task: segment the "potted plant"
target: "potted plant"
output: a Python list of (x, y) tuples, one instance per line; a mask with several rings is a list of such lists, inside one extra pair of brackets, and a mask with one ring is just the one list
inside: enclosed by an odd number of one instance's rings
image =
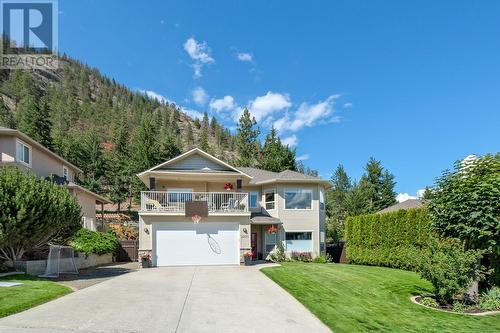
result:
[(151, 267), (151, 255), (148, 253), (144, 253), (146, 254), (141, 255), (141, 258), (142, 268), (147, 268)]
[(253, 256), (251, 252), (246, 252), (243, 254), (244, 260), (245, 267), (246, 266), (248, 266), (252, 264), (252, 256)]
[(278, 231), (277, 227), (273, 225), (271, 226), (268, 228), (267, 227), (267, 232), (270, 234), (276, 234)]

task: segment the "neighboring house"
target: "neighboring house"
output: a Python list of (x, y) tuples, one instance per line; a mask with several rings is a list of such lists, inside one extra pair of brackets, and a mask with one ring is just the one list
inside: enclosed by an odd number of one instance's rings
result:
[[(325, 189), (330, 186), (329, 181), (292, 171), (278, 173), (252, 168), (234, 167), (199, 149), (193, 149), (177, 157), (143, 172), (137, 175), (150, 190), (141, 193), (141, 208), (139, 212), (139, 253), (151, 253), (153, 266), (240, 264), (244, 252), (251, 252), (253, 259), (264, 259), (281, 241), (286, 252), (310, 252), (314, 257), (325, 250)], [(197, 215), (201, 216), (199, 223), (193, 222)]]
[(421, 199), (409, 199), (402, 202), (395, 204), (384, 209), (379, 211), (378, 213), (383, 213), (392, 212), (400, 210), (405, 210), (414, 208), (418, 208), (423, 206), (423, 203)]
[(15, 166), (24, 170), (30, 171), (39, 177), (53, 177), (56, 182), (62, 186), (66, 186), (70, 192), (76, 199), (80, 205), (82, 210), (82, 225), (86, 228), (92, 230), (97, 230), (96, 209), (96, 204), (102, 204), (109, 203), (109, 200), (78, 185), (74, 182), (77, 175), (83, 171), (77, 167), (21, 132), (17, 130), (0, 127), (0, 166)]

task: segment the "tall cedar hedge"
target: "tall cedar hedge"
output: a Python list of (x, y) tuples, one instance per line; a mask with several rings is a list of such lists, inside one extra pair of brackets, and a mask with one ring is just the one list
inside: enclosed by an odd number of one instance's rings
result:
[(417, 270), (420, 256), (425, 255), (432, 236), (430, 225), (430, 217), (425, 207), (381, 214), (369, 214), (347, 218), (345, 233), (347, 258), (350, 263), (391, 267), (409, 270)]

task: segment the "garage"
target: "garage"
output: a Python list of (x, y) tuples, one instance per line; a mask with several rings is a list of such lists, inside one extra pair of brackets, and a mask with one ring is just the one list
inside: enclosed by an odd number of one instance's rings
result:
[(187, 222), (158, 222), (153, 225), (154, 234), (153, 249), (153, 264), (157, 266), (212, 265), (232, 265), (239, 264), (240, 260), (239, 251), (239, 223), (225, 222), (202, 222), (198, 224)]

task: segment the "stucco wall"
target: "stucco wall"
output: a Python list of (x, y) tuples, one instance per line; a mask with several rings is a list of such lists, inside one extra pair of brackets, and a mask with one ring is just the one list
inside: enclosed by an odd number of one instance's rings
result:
[[(69, 166), (64, 164), (63, 162), (44, 151), (31, 144), (13, 136), (0, 135), (0, 156), (2, 156), (2, 160), (12, 158), (16, 158), (16, 144), (18, 140), (31, 148), (32, 155), (31, 158), (31, 167), (27, 167), (39, 177), (46, 177), (54, 174), (63, 177), (63, 164), (68, 168), (68, 176), (70, 181), (74, 180), (76, 170)], [(18, 162), (19, 165), (23, 165), (22, 163)]]
[(91, 230), (97, 230), (96, 211), (96, 203), (95, 198), (87, 193), (82, 191), (78, 191), (77, 189), (70, 189), (70, 191), (77, 201), (81, 207), (82, 215), (85, 219), (85, 223), (84, 227)]

